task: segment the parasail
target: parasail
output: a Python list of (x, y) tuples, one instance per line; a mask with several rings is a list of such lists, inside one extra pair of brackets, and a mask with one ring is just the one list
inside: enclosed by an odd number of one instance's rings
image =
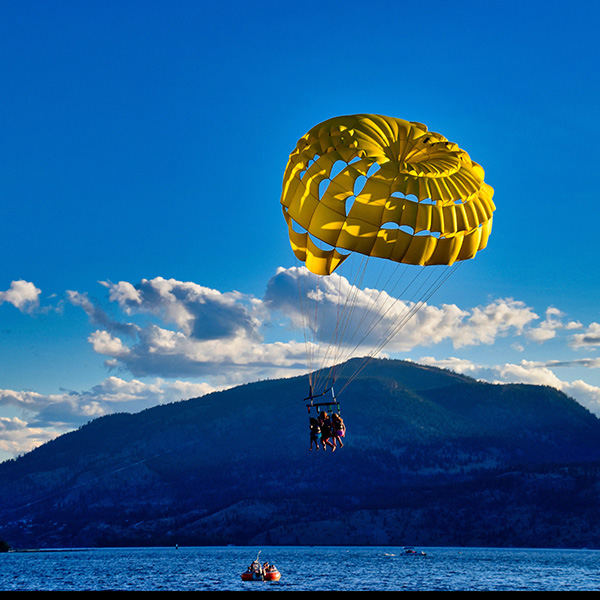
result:
[[(472, 258), (488, 244), (495, 207), (492, 187), (484, 182), (484, 169), (456, 144), (420, 123), (375, 114), (358, 114), (331, 118), (315, 126), (299, 139), (289, 158), (283, 178), (281, 205), (294, 255), (306, 270), (301, 278), (306, 283), (310, 274), (330, 281), (312, 286), (301, 296), (317, 302), (328, 294), (316, 291), (316, 285), (332, 288), (332, 279), (341, 277), (342, 267), (350, 258), (358, 257), (362, 266), (353, 269), (355, 275), (350, 287), (354, 288), (363, 281), (366, 265), (373, 260), (394, 265), (412, 265), (422, 268), (441, 266), (446, 268)], [(342, 311), (356, 310), (351, 298), (359, 293), (345, 288), (344, 297), (338, 300), (338, 324), (332, 324), (330, 313), (328, 326), (308, 322), (308, 316), (318, 313), (318, 306), (308, 309), (306, 329), (314, 335), (309, 343), (311, 356), (330, 338), (324, 361), (330, 363), (341, 357), (330, 348), (351, 348), (352, 344), (341, 338), (340, 323), (345, 331), (358, 322), (356, 316), (344, 316)], [(381, 340), (373, 345), (372, 355), (380, 351), (406, 321), (406, 311), (395, 326), (386, 325)], [(417, 300), (401, 305), (412, 315), (441, 284), (434, 283)], [(370, 338), (372, 333), (363, 325), (360, 339)]]

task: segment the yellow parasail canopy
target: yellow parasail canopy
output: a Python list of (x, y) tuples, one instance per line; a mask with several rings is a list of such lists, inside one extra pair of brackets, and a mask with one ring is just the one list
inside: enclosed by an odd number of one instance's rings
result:
[(281, 204), (288, 227), (291, 246), (296, 257), (312, 272), (318, 275), (329, 275), (353, 252), (398, 262), (419, 265), (447, 265), (472, 258), (488, 244), (494, 209), (493, 188), (484, 182), (484, 170), (467, 153), (438, 133), (430, 132), (424, 124), (380, 115), (358, 114), (331, 118), (314, 127), (300, 139), (290, 157), (284, 174)]

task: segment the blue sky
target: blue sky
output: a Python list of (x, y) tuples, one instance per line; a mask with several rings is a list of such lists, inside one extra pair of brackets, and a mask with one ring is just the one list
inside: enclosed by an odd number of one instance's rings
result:
[(332, 116), (368, 112), (422, 122), (461, 146), (484, 167), (497, 207), (489, 247), (463, 266), (431, 301), (430, 309), (391, 349), (391, 356), (446, 366), (486, 380), (543, 383), (558, 387), (600, 415), (600, 293), (597, 186), (599, 69), (595, 33), (600, 11), (596, 2), (429, 2), (426, 10), (404, 1), (286, 3), (275, 1), (212, 3), (200, 1), (75, 1), (7, 0), (0, 9), (0, 81), (2, 230), (0, 272), (0, 460), (22, 453), (97, 416), (116, 411), (133, 411), (249, 381), (298, 374), (296, 341), (301, 337), (263, 302), (269, 284), (295, 265), (279, 205), (283, 170), (298, 138), (314, 125)]

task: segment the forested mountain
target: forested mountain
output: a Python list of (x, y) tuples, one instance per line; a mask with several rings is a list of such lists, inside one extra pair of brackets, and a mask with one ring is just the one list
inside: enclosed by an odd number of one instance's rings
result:
[(136, 414), (116, 414), (100, 418), (19, 458), (0, 464), (0, 537), (16, 548), (187, 544), (418, 545), (455, 545), (600, 547), (600, 420), (572, 399), (552, 388), (528, 385), (492, 385), (440, 369), (394, 360), (372, 360), (339, 399), (348, 431), (344, 447), (335, 452), (309, 451), (308, 416), (302, 400), (309, 390), (306, 377), (257, 382), (207, 396), (155, 407)]

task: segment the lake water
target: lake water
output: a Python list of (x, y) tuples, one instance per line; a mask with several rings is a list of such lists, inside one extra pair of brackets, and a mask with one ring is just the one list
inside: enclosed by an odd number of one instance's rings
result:
[[(0, 591), (43, 591), (119, 590), (132, 591), (239, 591), (243, 590), (278, 591), (409, 591), (420, 590), (455, 591), (459, 590), (484, 591), (565, 591), (569, 590), (590, 591), (600, 589), (600, 550), (586, 550), (443, 548), (417, 548), (427, 556), (405, 556), (401, 547), (265, 547), (182, 547), (175, 548), (82, 549), (74, 551), (13, 552), (0, 554)], [(261, 550), (260, 560), (276, 564), (283, 577), (277, 582), (241, 582), (241, 573)]]

